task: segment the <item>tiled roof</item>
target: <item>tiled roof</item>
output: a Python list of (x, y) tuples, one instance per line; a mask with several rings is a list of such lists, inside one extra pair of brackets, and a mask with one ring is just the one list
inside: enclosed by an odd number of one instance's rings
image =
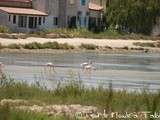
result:
[(0, 11), (2, 11), (6, 12), (10, 14), (14, 14), (27, 15), (34, 15), (43, 16), (47, 16), (47, 14), (43, 12), (33, 9), (24, 8), (20, 8), (6, 7), (0, 7)]
[(89, 9), (92, 10), (98, 11), (103, 10), (103, 7), (101, 6), (90, 2), (89, 5)]
[(23, 2), (27, 3), (33, 1), (31, 0), (0, 0), (0, 2)]

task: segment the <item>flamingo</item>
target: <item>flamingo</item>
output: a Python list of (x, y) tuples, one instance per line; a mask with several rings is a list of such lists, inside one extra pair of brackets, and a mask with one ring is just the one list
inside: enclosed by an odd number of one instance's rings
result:
[(44, 65), (50, 68), (50, 73), (53, 69), (54, 72), (56, 72), (55, 69), (55, 65), (51, 62), (49, 62)]
[(83, 68), (86, 70), (96, 70), (96, 68), (91, 65), (87, 65)]
[(90, 62), (85, 62), (81, 64), (81, 66), (83, 70), (88, 71), (95, 70), (95, 69), (92, 65), (92, 61), (88, 61)]
[(84, 70), (85, 65), (86, 66), (90, 64), (89, 63), (85, 62), (86, 63), (82, 63), (81, 66)]
[(92, 65), (92, 61), (89, 60), (89, 62), (85, 62), (81, 64), (81, 68), (82, 66), (83, 70), (85, 66)]

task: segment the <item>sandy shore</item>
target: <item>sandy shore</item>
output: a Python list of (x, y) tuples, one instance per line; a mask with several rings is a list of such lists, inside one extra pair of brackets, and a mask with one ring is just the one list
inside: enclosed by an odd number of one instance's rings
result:
[[(126, 49), (125, 51), (121, 49), (118, 49), (118, 52), (117, 49), (117, 48), (122, 48), (126, 47), (131, 48), (139, 48), (133, 44), (137, 42), (145, 43), (146, 42), (148, 43), (157, 42), (153, 40), (132, 40), (116, 39), (97, 39), (81, 38), (60, 38), (54, 39), (42, 38), (30, 37), (26, 39), (14, 39), (0, 38), (0, 43), (3, 45), (7, 45), (15, 43), (18, 44), (23, 44), (35, 42), (43, 43), (48, 42), (53, 42), (55, 41), (59, 43), (67, 43), (76, 47), (82, 44), (82, 43), (87, 44), (96, 44), (94, 45), (105, 47), (103, 46), (108, 46), (112, 48), (114, 48), (111, 50), (108, 50), (115, 53), (116, 51), (116, 53), (121, 51), (122, 52), (126, 52)], [(149, 50), (153, 52), (160, 52), (160, 48), (143, 48)], [(127, 52), (130, 52), (128, 49)], [(27, 51), (30, 52), (34, 52), (32, 51)], [(116, 50), (113, 50), (115, 48), (116, 48)], [(52, 49), (51, 52), (53, 52)], [(9, 51), (8, 49), (7, 51)]]
[(56, 41), (60, 43), (67, 43), (71, 45), (78, 46), (82, 44), (80, 43), (89, 44), (94, 44), (100, 46), (107, 46), (107, 45), (114, 48), (115, 47), (126, 47), (124, 46), (133, 47), (137, 47), (133, 45), (133, 43), (138, 42), (155, 42), (152, 40), (129, 40), (115, 39), (117, 40), (113, 39), (96, 39), (80, 38), (63, 38), (51, 39), (43, 38), (39, 38), (29, 37), (31, 38), (23, 39), (12, 39), (0, 38), (0, 43), (4, 45), (13, 44), (11, 43), (15, 43), (19, 44), (18, 43), (22, 44), (34, 42), (44, 43), (47, 42), (52, 42)]

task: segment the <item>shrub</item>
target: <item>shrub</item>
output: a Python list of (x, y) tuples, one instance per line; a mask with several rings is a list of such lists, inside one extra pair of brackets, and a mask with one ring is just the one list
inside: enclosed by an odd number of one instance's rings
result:
[(43, 47), (41, 43), (33, 42), (34, 43), (30, 43), (23, 45), (24, 50), (25, 49), (43, 49)]
[(11, 44), (7, 46), (7, 48), (12, 49), (20, 49), (21, 47), (21, 45), (19, 44)]
[(9, 105), (8, 104), (1, 106), (0, 104), (0, 120), (8, 120), (9, 119), (10, 109)]
[(79, 47), (83, 49), (92, 50), (94, 50), (98, 48), (99, 47), (93, 44), (84, 44), (82, 43)]
[(134, 44), (134, 45), (144, 47), (156, 47), (155, 43), (145, 43), (137, 42), (135, 43)]
[(48, 42), (43, 44), (42, 43), (43, 48), (54, 49), (60, 49), (60, 46), (58, 42)]
[(10, 32), (9, 28), (8, 28), (5, 26), (0, 25), (0, 33), (9, 33)]
[(0, 42), (0, 49), (3, 49), (4, 47)]
[(74, 49), (74, 46), (67, 44), (69, 43), (63, 43), (65, 44), (60, 44), (60, 49)]

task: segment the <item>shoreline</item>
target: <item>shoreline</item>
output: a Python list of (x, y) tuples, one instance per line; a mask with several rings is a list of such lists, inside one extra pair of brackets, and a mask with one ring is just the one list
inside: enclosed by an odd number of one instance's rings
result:
[[(4, 48), (0, 49), (0, 52), (20, 53), (52, 53), (57, 52), (61, 53), (68, 52), (90, 52), (113, 53), (160, 53), (160, 48), (154, 47), (148, 47), (136, 46), (135, 43), (150, 43), (152, 44), (160, 41), (156, 40), (158, 41), (150, 40), (134, 40), (116, 39), (97, 39), (79, 38), (59, 38), (55, 39), (43, 38), (29, 37), (31, 38), (23, 39), (14, 39), (0, 38), (0, 44), (6, 46), (13, 44), (22, 45), (23, 45), (35, 42), (43, 44), (43, 43), (52, 42), (56, 42), (60, 44), (64, 44), (66, 43), (75, 47), (75, 49), (71, 50), (72, 49), (67, 50), (59, 49), (29, 49), (19, 48), (21, 49)], [(100, 47), (97, 49), (93, 50), (89, 50), (81, 48), (78, 47), (82, 44), (90, 44)]]
[(0, 50), (0, 54), (3, 53), (15, 53), (19, 54), (18, 53), (28, 54), (30, 53), (35, 54), (39, 53), (37, 54), (53, 54), (57, 53), (59, 54), (71, 52), (74, 53), (82, 53), (86, 52), (95, 53), (112, 54), (132, 54), (136, 53), (138, 54), (143, 53), (147, 54), (152, 53), (160, 53), (160, 50), (151, 50), (145, 49), (147, 50), (143, 49), (145, 50), (128, 50), (121, 48), (112, 49), (104, 50), (84, 50), (78, 49), (68, 50), (58, 49), (60, 50), (52, 49), (31, 49), (33, 50), (29, 49), (14, 49), (4, 48), (6, 49), (2, 49)]

